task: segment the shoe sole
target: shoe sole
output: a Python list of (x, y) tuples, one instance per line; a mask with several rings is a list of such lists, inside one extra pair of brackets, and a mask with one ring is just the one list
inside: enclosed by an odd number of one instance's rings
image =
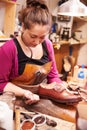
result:
[(68, 99), (68, 101), (66, 100), (60, 100), (47, 96), (39, 94), (40, 97), (42, 98), (49, 99), (58, 103), (69, 104), (71, 105), (77, 103), (81, 101), (82, 100), (77, 100), (73, 99), (75, 100), (72, 99), (72, 101)]

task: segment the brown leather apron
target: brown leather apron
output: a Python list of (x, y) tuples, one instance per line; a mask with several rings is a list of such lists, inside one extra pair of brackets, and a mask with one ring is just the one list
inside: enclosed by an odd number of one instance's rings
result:
[(52, 63), (53, 62), (49, 62), (41, 66), (40, 65), (30, 64), (26, 64), (25, 67), (23, 74), (13, 79), (11, 82), (14, 83), (14, 84), (26, 89), (30, 89), (29, 90), (33, 87), (39, 86), (37, 85), (40, 84), (42, 81), (43, 83), (44, 78), (45, 80), (47, 76), (51, 69)]

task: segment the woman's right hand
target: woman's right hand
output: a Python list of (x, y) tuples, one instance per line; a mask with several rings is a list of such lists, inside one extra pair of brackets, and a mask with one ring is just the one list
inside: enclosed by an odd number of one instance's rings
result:
[(26, 99), (25, 102), (27, 104), (31, 105), (31, 104), (39, 102), (40, 100), (39, 96), (37, 94), (33, 94), (33, 93), (27, 90), (24, 92), (24, 98)]

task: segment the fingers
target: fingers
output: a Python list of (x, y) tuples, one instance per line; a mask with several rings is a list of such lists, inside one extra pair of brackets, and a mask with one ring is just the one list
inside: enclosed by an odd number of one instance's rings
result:
[(27, 99), (26, 101), (25, 99), (25, 104), (29, 104), (29, 105), (39, 102), (39, 100), (33, 100)]
[(37, 94), (33, 94), (34, 99), (36, 100), (40, 100), (39, 96)]
[(24, 97), (26, 98), (25, 103), (28, 104), (32, 104), (38, 102), (40, 99), (38, 95), (36, 94), (31, 93), (33, 92), (27, 91), (24, 93)]

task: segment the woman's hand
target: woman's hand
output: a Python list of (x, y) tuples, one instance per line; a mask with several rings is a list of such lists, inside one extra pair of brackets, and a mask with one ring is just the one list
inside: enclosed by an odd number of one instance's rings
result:
[(40, 101), (40, 99), (38, 95), (37, 94), (33, 94), (33, 93), (27, 90), (24, 92), (24, 96), (26, 100), (25, 99), (25, 103), (30, 105), (34, 103), (38, 103), (36, 102)]
[(57, 83), (54, 85), (54, 89), (57, 91), (61, 91), (60, 92), (66, 89), (67, 89), (68, 85), (67, 82), (63, 81), (60, 83), (55, 82)]

